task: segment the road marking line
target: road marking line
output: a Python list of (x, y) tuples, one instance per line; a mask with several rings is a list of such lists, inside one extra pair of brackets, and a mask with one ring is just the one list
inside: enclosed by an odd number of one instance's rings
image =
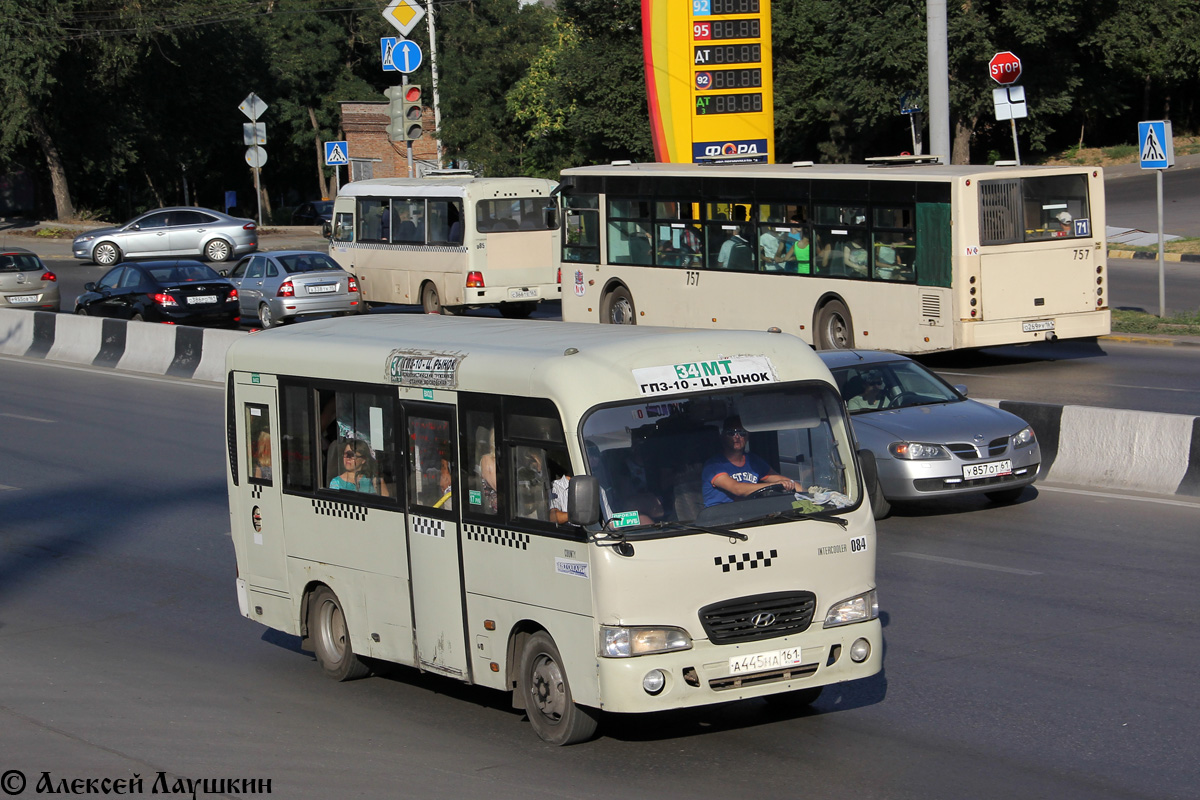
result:
[(1078, 489), (1050, 486), (1039, 483), (1035, 487), (1040, 491), (1049, 491), (1122, 500), (1129, 500), (1200, 509), (1200, 502), (1176, 500), (1164, 497), (1144, 496)]
[(954, 565), (1027, 576), (1034, 576), (1044, 574), (1040, 572), (987, 564), (976, 562), (910, 552), (898, 552), (893, 554), (895, 555)]
[(4, 412), (0, 412), (0, 416), (21, 420), (46, 423), (51, 423), (55, 421), (53, 420)]

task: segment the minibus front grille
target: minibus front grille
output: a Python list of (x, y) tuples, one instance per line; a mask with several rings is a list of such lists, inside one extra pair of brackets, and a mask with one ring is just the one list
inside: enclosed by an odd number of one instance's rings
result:
[(710, 641), (716, 644), (725, 644), (772, 639), (804, 632), (811, 623), (815, 607), (815, 595), (810, 591), (765, 594), (738, 598), (707, 606), (699, 610), (700, 621)]
[(785, 681), (808, 677), (814, 674), (818, 669), (818, 663), (799, 665), (786, 668), (745, 675), (729, 676), (709, 680), (709, 687), (716, 691), (723, 691), (770, 683)]

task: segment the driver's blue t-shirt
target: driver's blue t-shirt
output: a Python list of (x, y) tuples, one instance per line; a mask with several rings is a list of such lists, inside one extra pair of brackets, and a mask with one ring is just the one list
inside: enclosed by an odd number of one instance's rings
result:
[(745, 453), (745, 465), (738, 467), (722, 456), (714, 457), (704, 464), (702, 472), (702, 492), (705, 507), (731, 502), (737, 498), (712, 484), (713, 478), (724, 472), (738, 482), (758, 483), (761, 476), (771, 473), (769, 465), (762, 459), (752, 453)]

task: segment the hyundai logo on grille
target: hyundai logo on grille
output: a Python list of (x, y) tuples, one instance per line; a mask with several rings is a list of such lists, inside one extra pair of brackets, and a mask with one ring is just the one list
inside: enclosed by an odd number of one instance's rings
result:
[(772, 626), (776, 621), (776, 616), (774, 613), (766, 612), (760, 612), (751, 619), (751, 624), (757, 628), (764, 628)]

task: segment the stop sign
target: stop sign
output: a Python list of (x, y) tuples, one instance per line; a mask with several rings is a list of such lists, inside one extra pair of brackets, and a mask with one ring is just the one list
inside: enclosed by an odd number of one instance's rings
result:
[(989, 63), (989, 75), (1001, 85), (1009, 85), (1015, 83), (1020, 77), (1022, 70), (1021, 61), (1016, 55), (1008, 51), (1003, 51), (993, 56)]

